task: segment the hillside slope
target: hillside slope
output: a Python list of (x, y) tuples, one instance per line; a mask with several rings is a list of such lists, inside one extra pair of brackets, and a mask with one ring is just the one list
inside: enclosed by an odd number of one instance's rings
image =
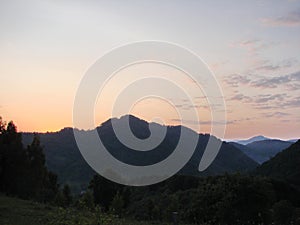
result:
[[(50, 133), (40, 133), (42, 146), (44, 145), (48, 168), (58, 174), (59, 183), (69, 183), (75, 192), (79, 192), (87, 187), (88, 183), (95, 173), (84, 160), (80, 153), (75, 141), (72, 128), (66, 128), (58, 132)], [(115, 135), (112, 126), (112, 120), (117, 123), (121, 124), (126, 117), (122, 117), (119, 119), (111, 119), (103, 123), (97, 130), (101, 139), (108, 150), (114, 157), (126, 163), (136, 165), (147, 165), (156, 163), (166, 158), (175, 148), (179, 140), (181, 127), (179, 126), (168, 126), (166, 136), (159, 146), (150, 151), (143, 152), (130, 149), (122, 144)], [(200, 134), (198, 144), (193, 156), (184, 168), (179, 172), (183, 174), (196, 175), (212, 175), (221, 174), (227, 172), (246, 171), (254, 169), (258, 164), (235, 147), (227, 143), (223, 142), (222, 146), (218, 155), (210, 167), (205, 171), (201, 173), (198, 172), (198, 166), (203, 153), (210, 136)], [(148, 122), (130, 115), (130, 127), (132, 131), (137, 137), (142, 139), (147, 138), (150, 134), (149, 126)], [(23, 133), (23, 143), (28, 144), (32, 139), (33, 133)], [(157, 126), (162, 126), (157, 124)]]
[(248, 156), (260, 164), (261, 164), (266, 161), (267, 161), (273, 157), (278, 153), (290, 146), (292, 142), (273, 139), (268, 140), (257, 141), (244, 145), (232, 142), (230, 143), (239, 149)]
[(248, 139), (237, 140), (231, 141), (242, 145), (246, 145), (251, 143), (257, 141), (269, 140), (270, 139), (262, 135), (257, 135), (259, 136), (255, 136)]
[(91, 225), (99, 224), (104, 225), (112, 225), (110, 224), (119, 225), (159, 225), (168, 225), (168, 223), (164, 223), (152, 221), (151, 222), (141, 221), (135, 221), (131, 219), (119, 218), (113, 215), (108, 214), (94, 210), (92, 211), (85, 209), (68, 208), (66, 209), (60, 207), (56, 207), (51, 205), (43, 204), (35, 202), (28, 200), (22, 200), (17, 198), (9, 197), (5, 196), (0, 193), (0, 224), (3, 225), (57, 225), (59, 224), (76, 225), (80, 224)]
[(278, 179), (283, 180), (300, 188), (300, 140), (297, 141), (297, 142), (293, 144), (289, 147), (276, 155), (275, 157), (268, 161), (264, 163), (253, 172), (256, 174), (263, 175), (272, 177)]

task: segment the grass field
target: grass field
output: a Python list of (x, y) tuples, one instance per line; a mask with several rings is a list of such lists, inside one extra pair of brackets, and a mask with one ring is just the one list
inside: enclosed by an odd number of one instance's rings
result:
[(102, 213), (99, 211), (80, 210), (73, 208), (64, 209), (31, 201), (23, 200), (2, 195), (0, 195), (0, 224), (3, 225), (99, 225), (158, 225), (164, 224), (160, 222), (141, 222), (124, 219), (116, 218), (115, 216)]

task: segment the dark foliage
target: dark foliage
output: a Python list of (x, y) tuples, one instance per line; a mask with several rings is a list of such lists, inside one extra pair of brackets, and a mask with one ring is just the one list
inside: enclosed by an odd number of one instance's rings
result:
[(33, 198), (40, 201), (49, 201), (54, 198), (58, 190), (57, 179), (56, 175), (48, 171), (45, 165), (45, 156), (43, 152), (43, 149), (40, 144), (40, 140), (38, 135), (34, 135), (32, 143), (25, 148), (23, 147), (21, 134), (17, 132), (17, 129), (13, 122), (10, 122), (6, 125), (0, 117), (0, 187), (0, 191), (12, 195), (16, 195), (23, 198)]
[(281, 180), (287, 181), (289, 183), (300, 189), (300, 140), (297, 140), (299, 141), (293, 144), (288, 148), (277, 154), (275, 157), (268, 161), (264, 163), (254, 171), (254, 174), (269, 176), (276, 179)]
[[(69, 184), (73, 193), (79, 193), (87, 188), (86, 184), (91, 180), (95, 173), (85, 161), (82, 156), (76, 144), (74, 137), (72, 128), (66, 128), (58, 132), (39, 134), (42, 143), (45, 147), (46, 163), (49, 170), (58, 174), (59, 184)], [(126, 117), (129, 117), (130, 127), (132, 131), (137, 137), (142, 139), (146, 138), (150, 135), (149, 124), (150, 123), (130, 115), (118, 119), (114, 118), (107, 121), (97, 128), (100, 137), (104, 144), (113, 156), (123, 162), (135, 165), (148, 165), (158, 162), (167, 157), (175, 148), (177, 144), (181, 129), (187, 129), (180, 126), (168, 126), (166, 136), (160, 145), (150, 151), (141, 152), (130, 149), (121, 143), (116, 136), (112, 127), (112, 120), (117, 124), (125, 122)], [(244, 172), (254, 169), (259, 165), (256, 162), (248, 157), (233, 145), (223, 142), (219, 153), (216, 159), (206, 171), (199, 173), (198, 167), (210, 135), (206, 134), (198, 134), (199, 140), (194, 153), (190, 160), (180, 172), (180, 174), (203, 176), (212, 175), (219, 175), (224, 173)], [(33, 137), (33, 133), (23, 133), (23, 138), (24, 142), (29, 144)], [(211, 137), (220, 143), (221, 140)], [(89, 131), (82, 131), (81, 132), (86, 133)]]
[[(292, 219), (287, 220), (287, 215), (293, 216), (293, 210), (291, 214), (286, 213), (289, 206), (292, 210), (296, 207), (300, 207), (300, 196), (299, 192), (291, 187), (286, 183), (277, 181), (267, 178), (242, 175), (237, 174), (235, 175), (228, 175), (202, 178), (185, 176), (175, 176), (161, 183), (145, 187), (128, 187), (116, 184), (99, 176), (95, 176), (91, 183), (91, 187), (94, 192), (95, 202), (107, 210), (115, 205), (114, 198), (122, 202), (117, 205), (123, 209), (117, 208), (125, 214), (138, 220), (152, 220), (171, 221), (172, 212), (178, 212), (180, 221), (196, 224), (222, 224), (226, 225), (255, 224), (270, 224), (274, 221), (283, 221), (291, 222)], [(289, 194), (282, 194), (289, 189)], [(286, 225), (290, 223), (283, 223)]]

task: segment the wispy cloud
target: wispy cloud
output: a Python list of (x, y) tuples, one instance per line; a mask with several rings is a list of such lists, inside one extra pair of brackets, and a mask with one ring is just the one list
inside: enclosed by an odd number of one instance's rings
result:
[[(297, 97), (289, 95), (285, 93), (269, 94), (261, 94), (249, 96), (245, 95), (241, 93), (237, 93), (227, 101), (236, 101), (240, 103), (248, 104), (252, 105), (253, 108), (261, 110), (274, 110), (274, 109), (278, 110), (292, 108), (296, 108), (300, 107), (300, 97)], [(277, 117), (287, 115), (287, 114), (282, 113), (279, 111), (275, 111), (277, 112), (273, 112), (272, 116), (276, 116)]]
[(201, 120), (197, 121), (193, 120), (185, 120), (175, 119), (170, 120), (173, 122), (185, 124), (196, 125), (198, 124), (203, 125), (225, 125), (234, 123), (234, 121), (210, 121), (206, 120), (206, 121)]
[(224, 82), (228, 84), (229, 86), (234, 87), (238, 87), (238, 86), (247, 84), (251, 82), (251, 79), (246, 75), (234, 74), (232, 74), (228, 76), (224, 79)]
[(285, 94), (261, 94), (253, 96), (247, 96), (241, 93), (238, 93), (229, 99), (229, 100), (234, 101), (239, 101), (245, 103), (259, 103), (257, 104), (265, 103), (263, 104), (273, 101), (281, 101), (285, 100), (286, 97), (288, 97), (288, 95), (284, 93)]
[(257, 55), (259, 51), (264, 50), (275, 45), (276, 43), (269, 41), (267, 41), (267, 42), (261, 39), (254, 38), (252, 39), (248, 39), (231, 43), (230, 46), (236, 48), (241, 48), (246, 49), (249, 55)]
[(299, 90), (300, 84), (300, 71), (296, 71), (298, 72), (287, 74), (279, 76), (272, 77), (249, 75), (232, 74), (224, 78), (224, 82), (228, 84), (229, 86), (234, 87), (239, 87), (242, 85), (246, 85), (250, 87), (261, 88), (276, 88), (280, 86), (284, 86), (289, 90)]
[(224, 98), (223, 96), (195, 96), (192, 102), (188, 99), (177, 99), (177, 103), (173, 105), (176, 107), (176, 108), (189, 111), (190, 110), (194, 109), (198, 110), (201, 109), (211, 110), (222, 111), (224, 107), (222, 102)]
[(254, 68), (253, 71), (272, 71), (270, 72), (277, 71), (283, 69), (292, 67), (293, 66), (297, 63), (298, 63), (298, 60), (294, 58), (290, 58), (290, 59), (283, 60), (280, 62), (274, 64), (267, 60), (262, 60), (258, 63), (257, 67)]
[(281, 112), (277, 111), (278, 112), (263, 113), (263, 116), (268, 117), (273, 117), (280, 118), (285, 117), (291, 115), (290, 113)]
[(300, 82), (300, 71), (294, 73), (280, 76), (274, 77), (265, 77), (251, 82), (250, 85), (255, 87), (270, 88), (275, 88), (279, 86), (280, 85), (288, 84), (289, 89), (294, 89), (292, 88), (298, 87), (298, 85), (294, 86), (293, 83), (296, 84), (299, 82)]
[(237, 94), (230, 98), (230, 100), (236, 101), (251, 102), (252, 102), (252, 98), (248, 96), (243, 95), (245, 94), (238, 93), (240, 94)]
[(290, 99), (285, 103), (284, 103), (286, 107), (300, 107), (300, 97), (295, 97), (291, 99)]
[(252, 97), (253, 102), (258, 103), (265, 103), (276, 100), (283, 101), (285, 100), (285, 97), (287, 97), (287, 94), (261, 94), (259, 95), (258, 95), (253, 98)]
[(200, 105), (193, 104), (195, 105), (191, 104), (176, 104), (175, 107), (179, 109), (180, 107), (182, 110), (186, 110), (188, 111), (192, 109), (204, 108), (208, 108), (208, 106), (206, 105), (202, 105), (198, 104)]
[(268, 26), (286, 26), (290, 27), (295, 26), (300, 26), (300, 9), (299, 9), (296, 11), (290, 12), (290, 13), (284, 16), (282, 16), (275, 18), (262, 18), (261, 21), (262, 24)]

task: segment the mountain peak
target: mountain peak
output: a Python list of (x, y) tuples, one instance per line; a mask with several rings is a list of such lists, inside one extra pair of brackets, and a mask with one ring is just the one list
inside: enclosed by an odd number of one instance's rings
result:
[(124, 115), (118, 118), (119, 117), (114, 117), (107, 120), (100, 125), (102, 126), (108, 124), (109, 124), (113, 121), (121, 121), (128, 120), (128, 118), (130, 122), (143, 122), (148, 123), (148, 122), (137, 117), (131, 114), (128, 114)]
[(266, 139), (268, 139), (268, 138), (262, 135), (258, 135), (251, 138), (255, 138)]
[(129, 119), (131, 121), (139, 121), (142, 122), (140, 121), (145, 122), (149, 123), (147, 121), (143, 120), (138, 117), (131, 114), (127, 114), (122, 116), (118, 119), (121, 120)]
[(234, 142), (244, 145), (250, 144), (250, 143), (258, 141), (268, 140), (271, 139), (262, 135), (257, 135), (259, 136), (255, 136), (248, 139), (236, 140)]

